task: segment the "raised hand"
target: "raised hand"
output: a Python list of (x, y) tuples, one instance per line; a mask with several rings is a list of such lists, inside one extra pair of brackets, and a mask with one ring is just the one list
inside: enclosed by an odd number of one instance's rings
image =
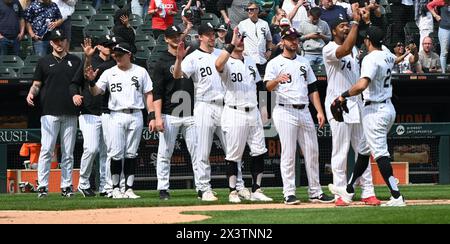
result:
[(94, 53), (97, 48), (98, 47), (92, 47), (92, 42), (91, 38), (85, 38), (84, 40), (84, 44), (81, 44), (82, 47), (85, 55), (91, 57)]
[(180, 42), (177, 48), (177, 53), (176, 55), (177, 59), (182, 60), (186, 55), (190, 47), (186, 48), (185, 49), (185, 45), (183, 41), (180, 41)]
[(90, 81), (94, 81), (96, 78), (99, 71), (99, 69), (97, 69), (94, 71), (92, 66), (88, 66), (85, 70), (85, 74), (84, 74), (86, 79)]
[(75, 105), (76, 106), (81, 106), (82, 102), (84, 97), (80, 95), (74, 95), (73, 98), (72, 98)]

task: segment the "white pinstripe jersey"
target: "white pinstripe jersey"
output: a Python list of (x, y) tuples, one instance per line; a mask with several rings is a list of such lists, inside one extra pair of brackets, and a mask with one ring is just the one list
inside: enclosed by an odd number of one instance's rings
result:
[(363, 59), (361, 69), (361, 78), (370, 78), (370, 82), (368, 88), (363, 91), (363, 96), (366, 101), (370, 101), (379, 102), (383, 101), (392, 97), (391, 73), (394, 66), (395, 58), (396, 58), (392, 53), (384, 51), (375, 50), (371, 52)]
[(195, 86), (195, 96), (196, 100), (201, 101), (205, 101), (220, 100), (224, 98), (224, 88), (221, 82), (221, 79), (215, 67), (215, 62), (217, 58), (220, 54), (221, 50), (215, 48), (212, 54), (197, 49), (193, 52), (184, 58), (181, 64), (181, 68), (183, 73), (188, 77), (185, 78), (192, 78)]
[(141, 109), (145, 108), (144, 101), (144, 94), (153, 90), (152, 82), (147, 70), (133, 63), (131, 68), (125, 71), (119, 69), (117, 65), (103, 72), (96, 84), (103, 92), (108, 89), (110, 93), (108, 107), (111, 111), (116, 111), (124, 109)]
[(256, 85), (261, 79), (260, 75), (257, 69), (255, 61), (249, 56), (244, 56), (244, 61), (230, 57), (226, 64), (222, 73), (219, 73), (221, 77), (226, 89), (225, 100), (225, 104), (230, 106), (245, 107), (257, 107)]
[(316, 77), (310, 65), (308, 60), (298, 55), (293, 59), (284, 58), (281, 54), (269, 61), (266, 68), (264, 80), (269, 81), (275, 79), (278, 75), (283, 74), (290, 75), (291, 79), (284, 83), (280, 83), (274, 90), (276, 94), (276, 104), (309, 104), (308, 89), (308, 85), (316, 81)]
[(339, 59), (336, 56), (336, 50), (341, 46), (332, 41), (327, 44), (322, 50), (324, 63), (326, 71), (328, 85), (327, 83), (326, 101), (331, 104), (333, 100), (351, 87), (359, 78), (360, 73), (360, 69), (359, 64), (357, 58), (358, 53), (357, 49), (353, 46), (352, 53), (346, 56)]

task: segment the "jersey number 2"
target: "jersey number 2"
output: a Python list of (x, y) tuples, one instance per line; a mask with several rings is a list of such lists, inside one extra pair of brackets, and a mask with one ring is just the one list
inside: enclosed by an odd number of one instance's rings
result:
[(389, 68), (386, 73), (386, 77), (384, 81), (384, 88), (389, 88), (391, 83), (391, 71)]

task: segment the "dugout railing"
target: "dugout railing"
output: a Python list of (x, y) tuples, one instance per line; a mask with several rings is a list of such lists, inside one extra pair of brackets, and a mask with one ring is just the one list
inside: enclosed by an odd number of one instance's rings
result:
[[(410, 171), (410, 175), (436, 177), (429, 182), (443, 184), (450, 184), (450, 123), (403, 123), (393, 125), (388, 138), (389, 150), (396, 161), (396, 157), (409, 159), (416, 162), (409, 167), (414, 167)], [(7, 168), (22, 169), (22, 158), (17, 156), (21, 144), (28, 142), (40, 142), (40, 129), (0, 129), (0, 193), (5, 193), (7, 186)], [(158, 135), (145, 129), (142, 134), (136, 178), (136, 184), (143, 189), (155, 189), (156, 183), (156, 155), (158, 143)], [(280, 146), (276, 131), (272, 125), (265, 128), (266, 145), (269, 151), (265, 163), (265, 182), (272, 186), (281, 186), (281, 180), (279, 170), (279, 164)], [(190, 163), (190, 159), (185, 146), (183, 140), (178, 140), (172, 159), (172, 169), (171, 180), (179, 181), (177, 188), (191, 188), (193, 184), (192, 167)], [(330, 165), (331, 153), (331, 131), (328, 125), (323, 128), (317, 130), (319, 142), (321, 184), (325, 184), (332, 181)], [(225, 175), (226, 169), (224, 162), (224, 156), (219, 141), (215, 140), (211, 151), (212, 181), (214, 185), (225, 185), (226, 179)], [(299, 149), (296, 172), (297, 180), (297, 185), (305, 185), (306, 180), (303, 159)], [(79, 130), (76, 145), (75, 168), (79, 167), (79, 161), (82, 151), (82, 135)], [(353, 152), (349, 152), (349, 172), (354, 162), (353, 157)], [(248, 167), (243, 170), (244, 179), (251, 178)], [(244, 156), (244, 161), (248, 160), (248, 156)], [(182, 139), (180, 134), (179, 139)]]

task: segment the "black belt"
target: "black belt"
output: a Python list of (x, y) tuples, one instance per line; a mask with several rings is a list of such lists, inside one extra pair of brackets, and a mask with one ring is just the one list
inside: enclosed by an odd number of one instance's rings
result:
[(222, 100), (217, 100), (205, 101), (206, 103), (215, 104), (223, 106), (224, 104), (224, 100), (220, 99)]
[(241, 110), (247, 112), (249, 112), (254, 109), (251, 107), (242, 107), (232, 106), (228, 106), (231, 108), (237, 110)]
[(379, 102), (373, 101), (366, 101), (364, 104), (364, 106), (366, 106), (377, 103), (386, 103), (387, 101), (388, 100), (384, 100)]
[(140, 109), (121, 109), (123, 110), (118, 110), (115, 112), (121, 112), (130, 114), (133, 113), (140, 111)]
[(282, 107), (287, 106), (291, 106), (296, 109), (303, 109), (307, 106), (304, 104), (289, 104), (291, 105), (287, 104), (277, 104), (280, 106), (284, 106)]

